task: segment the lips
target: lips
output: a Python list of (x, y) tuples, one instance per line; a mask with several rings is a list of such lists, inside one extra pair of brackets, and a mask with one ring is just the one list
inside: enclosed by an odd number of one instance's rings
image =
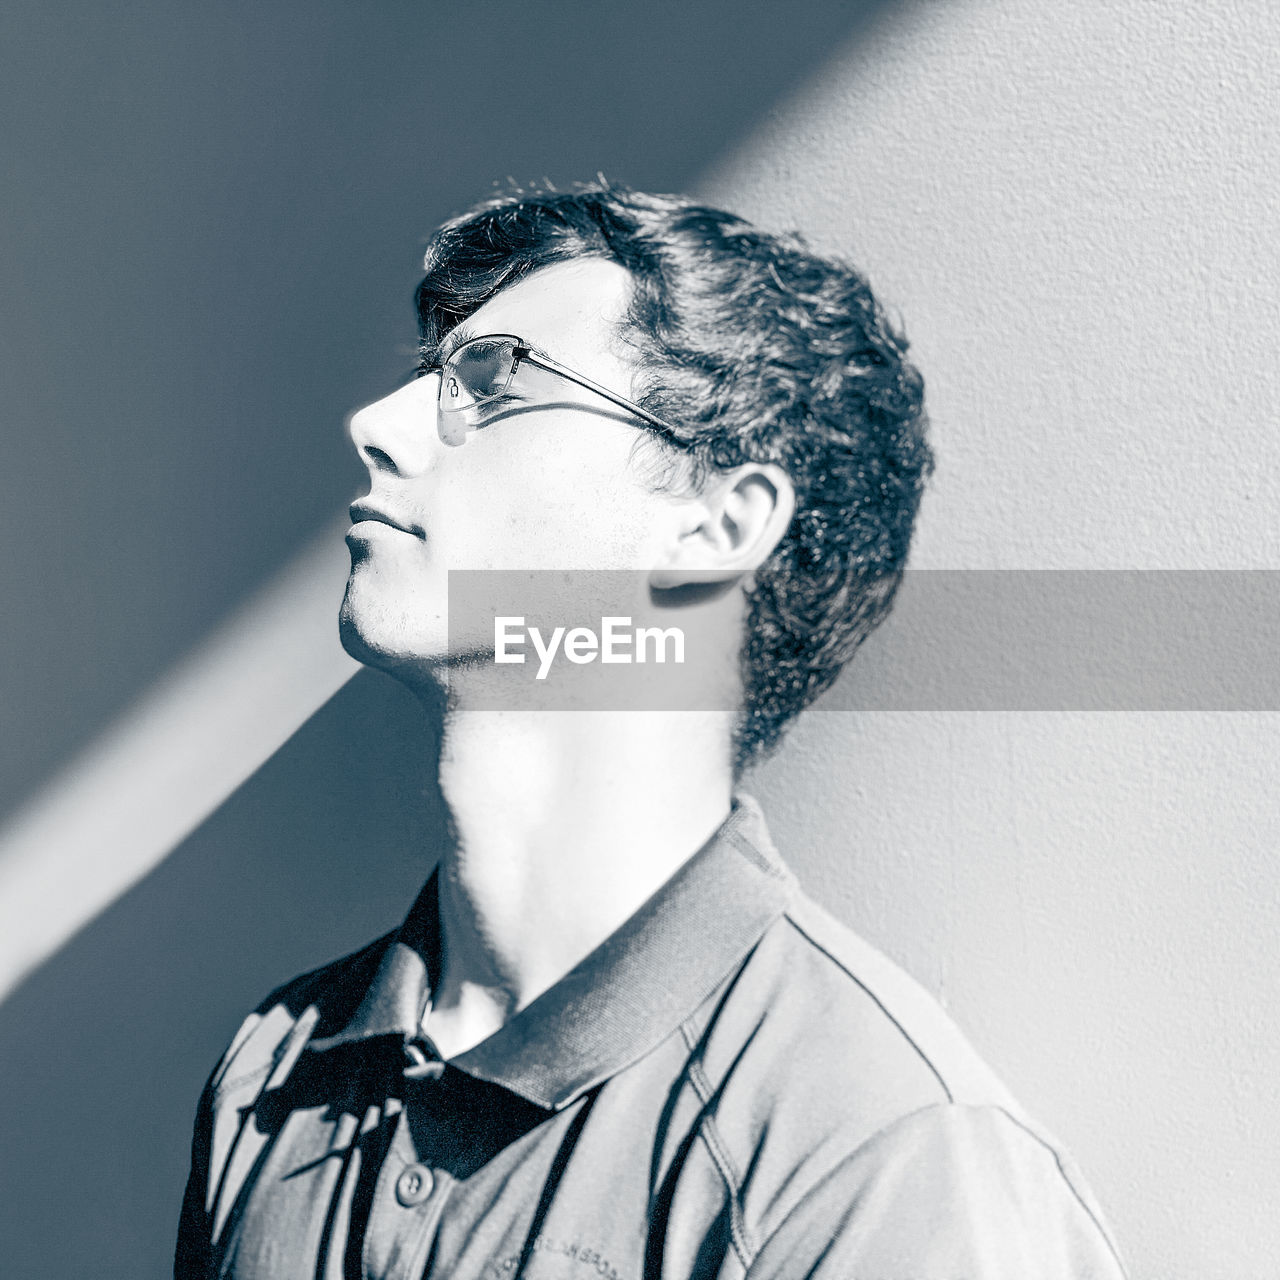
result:
[(393, 514), (365, 500), (359, 500), (350, 506), (349, 515), (354, 525), (366, 522), (378, 523), (419, 538), (424, 536), (424, 531), (413, 522)]

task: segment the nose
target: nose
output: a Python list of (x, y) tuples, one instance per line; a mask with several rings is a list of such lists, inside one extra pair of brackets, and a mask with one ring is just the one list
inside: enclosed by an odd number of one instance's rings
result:
[(350, 418), (348, 431), (355, 449), (371, 473), (383, 472), (407, 476), (418, 474), (427, 468), (439, 444), (437, 425), (439, 374), (433, 373), (413, 381), (389, 395), (359, 410)]

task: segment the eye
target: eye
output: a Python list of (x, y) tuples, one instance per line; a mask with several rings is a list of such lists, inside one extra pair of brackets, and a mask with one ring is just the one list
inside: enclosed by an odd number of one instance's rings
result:
[(444, 363), (444, 384), (442, 388), (442, 405), (446, 410), (461, 409), (493, 401), (501, 397), (510, 384), (514, 370), (513, 344), (507, 339), (480, 338), (464, 344)]

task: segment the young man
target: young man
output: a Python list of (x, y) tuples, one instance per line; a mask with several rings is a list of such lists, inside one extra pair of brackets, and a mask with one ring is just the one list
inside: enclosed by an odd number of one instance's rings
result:
[[(772, 847), (758, 806), (734, 789), (742, 771), (775, 745), (785, 724), (827, 686), (892, 601), (928, 469), (920, 380), (865, 282), (852, 270), (721, 213), (674, 199), (596, 187), (498, 200), (443, 227), (431, 244), (418, 297), (423, 376), (354, 416), (351, 435), (370, 473), (370, 493), (355, 503), (342, 633), (349, 651), (446, 707), (438, 771), (452, 838), (401, 928), (274, 993), (243, 1025), (202, 1096), (177, 1251), (177, 1276), (466, 1278), (543, 1277), (953, 1280), (957, 1277), (1117, 1277), (1121, 1269), (1087, 1190), (922, 990), (804, 897)], [(623, 708), (590, 701), (571, 713), (525, 702), (532, 663), (503, 665), (497, 619), (466, 616), (450, 595), (449, 570), (542, 572), (555, 581), (609, 572), (700, 638), (699, 696), (691, 703)]]

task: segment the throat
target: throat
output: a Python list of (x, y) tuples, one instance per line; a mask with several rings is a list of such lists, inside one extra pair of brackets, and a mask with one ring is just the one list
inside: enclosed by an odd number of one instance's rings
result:
[(440, 866), (441, 971), (434, 986), (428, 1033), (444, 1057), (454, 1056), (486, 1038), (569, 972), (610, 936), (712, 836), (731, 808), (732, 778), (724, 717), (698, 713), (454, 712), (446, 724), (440, 779), (455, 837)]

